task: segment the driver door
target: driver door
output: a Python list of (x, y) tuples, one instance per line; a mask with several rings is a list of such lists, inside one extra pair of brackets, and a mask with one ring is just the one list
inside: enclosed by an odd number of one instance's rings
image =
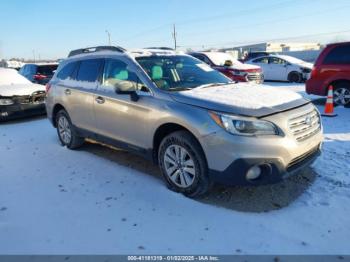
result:
[[(94, 108), (97, 124), (97, 133), (106, 138), (111, 139), (115, 142), (121, 142), (125, 145), (126, 142), (128, 146), (134, 146), (137, 148), (149, 148), (145, 134), (148, 134), (147, 129), (149, 129), (149, 120), (152, 116), (152, 108), (151, 104), (155, 101), (148, 88), (143, 85), (136, 72), (127, 62), (122, 59), (106, 59), (101, 83), (97, 89), (94, 101)], [(126, 94), (118, 94), (115, 90), (119, 88), (125, 90), (136, 90), (139, 98), (137, 101), (133, 101), (130, 95)]]

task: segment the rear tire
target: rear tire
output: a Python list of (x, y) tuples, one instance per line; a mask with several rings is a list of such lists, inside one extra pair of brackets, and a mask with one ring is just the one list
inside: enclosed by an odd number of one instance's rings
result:
[(187, 131), (177, 131), (166, 136), (161, 142), (158, 153), (158, 158), (160, 169), (167, 184), (168, 188), (176, 192), (179, 192), (190, 198), (196, 198), (205, 195), (210, 190), (212, 183), (209, 177), (207, 163), (202, 148), (196, 139)]
[(75, 149), (83, 145), (85, 141), (86, 140), (82, 137), (78, 136), (76, 131), (67, 112), (66, 111), (62, 109), (57, 113), (56, 117), (56, 121), (57, 133), (62, 146), (65, 146), (70, 149)]
[(302, 74), (298, 72), (294, 71), (292, 72), (290, 72), (288, 76), (288, 81), (292, 83), (298, 83), (302, 82)]
[(350, 83), (348, 82), (342, 82), (337, 84), (333, 87), (335, 87), (333, 97), (334, 95), (334, 101), (335, 105), (342, 105), (347, 108), (350, 108)]

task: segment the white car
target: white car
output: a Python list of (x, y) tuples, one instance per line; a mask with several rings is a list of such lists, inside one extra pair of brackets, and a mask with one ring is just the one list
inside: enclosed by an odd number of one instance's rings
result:
[(45, 90), (45, 86), (37, 84), (32, 83), (24, 77), (19, 74), (16, 70), (12, 69), (4, 68), (0, 68), (0, 122), (5, 120), (17, 118), (25, 116), (36, 115), (41, 114), (45, 114), (45, 97), (46, 93)]
[(271, 55), (267, 56), (264, 56), (252, 59), (246, 62), (247, 64), (256, 65), (260, 66), (263, 71), (265, 80), (285, 81), (294, 82), (301, 82), (306, 80), (309, 78), (313, 65), (304, 61), (290, 56), (282, 55)]

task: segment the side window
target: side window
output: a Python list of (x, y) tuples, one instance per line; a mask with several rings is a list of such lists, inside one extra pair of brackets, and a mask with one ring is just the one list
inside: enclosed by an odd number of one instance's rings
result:
[(282, 65), (286, 64), (286, 61), (277, 57), (270, 57), (270, 61), (269, 63), (271, 64)]
[(263, 58), (259, 58), (252, 61), (254, 63), (261, 63), (268, 64), (268, 57), (261, 57)]
[(107, 59), (105, 63), (104, 71), (103, 76), (103, 86), (108, 87), (112, 89), (118, 89), (124, 91), (133, 91), (138, 90), (148, 92), (148, 90), (138, 77), (136, 73), (131, 69), (129, 67), (125, 62), (115, 59)]
[(62, 80), (66, 80), (67, 79), (72, 78), (73, 72), (77, 70), (78, 62), (72, 62), (67, 64), (58, 72), (57, 77), (58, 78)]
[(200, 54), (195, 54), (194, 57), (200, 60), (209, 65), (210, 65), (212, 64), (210, 60), (204, 55)]
[(326, 64), (350, 64), (350, 45), (340, 45), (342, 46), (338, 46), (332, 49), (325, 58), (323, 63)]
[(77, 80), (80, 81), (94, 82), (97, 81), (100, 74), (101, 68), (103, 64), (103, 59), (90, 59), (88, 60), (84, 60), (80, 62), (80, 64), (77, 76)]

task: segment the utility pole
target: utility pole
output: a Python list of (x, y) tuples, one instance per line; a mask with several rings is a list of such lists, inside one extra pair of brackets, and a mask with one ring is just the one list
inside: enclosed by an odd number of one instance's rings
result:
[(107, 30), (104, 31), (107, 33), (108, 37), (108, 43), (110, 47), (111, 45), (111, 36), (109, 31)]
[(174, 48), (176, 51), (177, 47), (177, 36), (176, 27), (174, 23), (173, 25), (173, 33), (172, 34), (174, 42)]

